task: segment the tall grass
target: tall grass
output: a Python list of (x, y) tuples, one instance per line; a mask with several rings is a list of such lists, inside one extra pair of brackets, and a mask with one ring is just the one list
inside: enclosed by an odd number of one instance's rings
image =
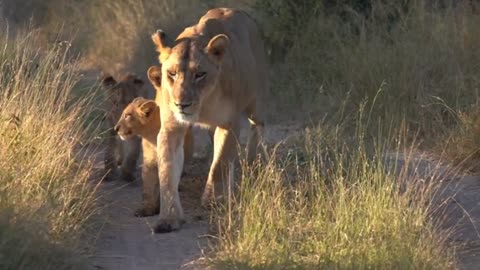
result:
[[(265, 24), (270, 26), (268, 36), (280, 44), (289, 44), (283, 55), (283, 59), (274, 66), (274, 76), (272, 90), (283, 106), (291, 105), (292, 110), (303, 114), (308, 113), (314, 117), (335, 111), (348, 95), (351, 101), (351, 110), (355, 110), (364, 98), (371, 101), (377, 96), (377, 105), (374, 113), (398, 123), (406, 119), (411, 127), (420, 129), (428, 137), (444, 129), (452, 126), (452, 118), (445, 105), (455, 110), (465, 108), (476, 102), (480, 71), (478, 64), (480, 57), (478, 47), (480, 35), (476, 30), (480, 17), (471, 6), (465, 3), (456, 6), (438, 7), (429, 5), (427, 1), (411, 1), (406, 4), (402, 1), (391, 2), (379, 1), (367, 1), (371, 7), (368, 11), (360, 12), (351, 5), (339, 5), (334, 9), (328, 9), (318, 2), (313, 1), (301, 25), (301, 30), (293, 29), (286, 42), (278, 37), (285, 31), (277, 26), (285, 26), (288, 22), (281, 24), (282, 16), (276, 16), (282, 9), (278, 8), (273, 12), (263, 11)], [(379, 88), (382, 92), (377, 95)]]
[[(415, 162), (409, 162), (415, 156), (402, 148), (394, 149), (398, 154), (388, 158), (388, 146), (391, 142), (378, 139), (371, 141), (363, 128), (358, 128), (355, 136), (347, 140), (340, 125), (324, 125), (311, 129), (307, 129), (289, 154), (278, 155), (265, 165), (244, 166), (238, 197), (233, 200), (232, 207), (219, 211), (219, 235), (208, 262), (218, 269), (452, 269), (455, 264), (454, 252), (448, 245), (447, 233), (431, 220), (431, 196), (435, 194), (438, 174), (426, 176)], [(403, 135), (394, 137), (397, 142), (406, 140)]]
[(79, 156), (79, 148), (88, 138), (84, 131), (85, 127), (84, 119), (91, 109), (88, 96), (80, 99), (74, 99), (72, 92), (80, 76), (77, 72), (76, 62), (67, 57), (69, 43), (60, 43), (52, 46), (46, 51), (38, 50), (34, 32), (19, 34), (11, 39), (3, 32), (0, 36), (0, 269), (73, 269), (77, 263), (76, 257), (69, 253), (81, 246), (79, 239), (85, 229), (84, 224), (94, 212), (94, 189), (87, 181), (91, 173), (92, 163), (86, 158)]

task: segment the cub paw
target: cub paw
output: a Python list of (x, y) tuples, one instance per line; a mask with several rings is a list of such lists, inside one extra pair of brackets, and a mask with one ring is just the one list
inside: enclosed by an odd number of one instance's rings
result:
[(149, 207), (141, 207), (134, 212), (134, 216), (139, 217), (144, 217), (151, 216), (155, 215), (159, 213), (159, 207), (155, 208)]
[(105, 175), (105, 178), (104, 176), (103, 181), (108, 182), (109, 182), (113, 181), (117, 179), (117, 173), (114, 171), (109, 170)]
[(122, 181), (128, 182), (132, 182), (135, 181), (135, 176), (133, 174), (125, 172), (122, 172), (120, 177)]
[(156, 225), (154, 228), (154, 232), (157, 233), (167, 233), (175, 231), (180, 229), (181, 225), (181, 223), (180, 221), (175, 219), (176, 220), (160, 220)]

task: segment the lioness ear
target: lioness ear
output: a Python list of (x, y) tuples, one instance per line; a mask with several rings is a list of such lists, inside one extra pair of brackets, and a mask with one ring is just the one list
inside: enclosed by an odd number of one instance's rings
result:
[(154, 101), (150, 100), (145, 100), (147, 101), (142, 104), (141, 104), (139, 108), (141, 113), (146, 117), (148, 118), (155, 109), (157, 106), (157, 105)]
[(156, 47), (156, 51), (160, 53), (159, 59), (160, 63), (163, 63), (168, 57), (171, 51), (171, 48), (166, 45), (165, 39), (166, 35), (165, 34), (162, 30), (159, 29), (151, 36), (152, 40)]
[(102, 78), (102, 85), (106, 87), (111, 87), (115, 85), (116, 84), (117, 84), (116, 80), (110, 75), (108, 74), (104, 74)]
[(153, 85), (157, 88), (160, 88), (161, 86), (161, 79), (162, 77), (161, 66), (151, 66), (148, 70), (147, 72), (148, 78), (152, 84)]
[(208, 54), (209, 54), (213, 57), (218, 61), (222, 60), (229, 45), (230, 40), (227, 36), (223, 34), (219, 34), (219, 35), (214, 36), (209, 42), (206, 48)]

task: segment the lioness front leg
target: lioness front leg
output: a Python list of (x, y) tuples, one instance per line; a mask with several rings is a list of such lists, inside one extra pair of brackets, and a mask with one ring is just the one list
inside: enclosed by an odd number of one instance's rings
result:
[(135, 176), (137, 161), (139, 153), (141, 142), (140, 138), (137, 137), (129, 139), (128, 141), (123, 142), (125, 148), (123, 152), (123, 155), (121, 167), (121, 179), (125, 181), (130, 182), (135, 180)]
[(226, 180), (228, 175), (229, 163), (234, 161), (237, 153), (238, 121), (235, 121), (234, 125), (230, 125), (223, 127), (216, 127), (214, 135), (214, 154), (208, 177), (204, 192), (202, 198), (202, 206), (207, 207), (211, 205), (215, 200), (221, 198), (226, 192), (229, 187)]
[(184, 159), (184, 155), (183, 146), (186, 127), (180, 126), (170, 128), (162, 126), (157, 139), (157, 147), (159, 170), (160, 202), (160, 214), (158, 223), (153, 230), (158, 233), (164, 233), (178, 230), (184, 221), (184, 216), (178, 192), (178, 187), (183, 167)]

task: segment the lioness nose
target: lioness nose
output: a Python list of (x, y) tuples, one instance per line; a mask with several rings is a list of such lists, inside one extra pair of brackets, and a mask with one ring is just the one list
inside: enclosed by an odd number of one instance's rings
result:
[(117, 134), (119, 130), (119, 126), (117, 124), (114, 128), (114, 130)]
[(190, 103), (175, 103), (175, 105), (179, 108), (183, 110), (184, 109), (192, 105), (191, 101)]

